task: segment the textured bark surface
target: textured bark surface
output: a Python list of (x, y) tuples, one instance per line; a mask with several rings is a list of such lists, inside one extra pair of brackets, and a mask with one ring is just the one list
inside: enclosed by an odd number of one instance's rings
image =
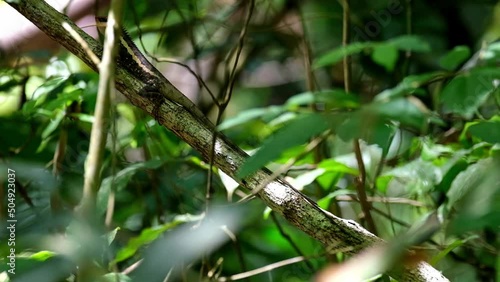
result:
[[(321, 209), (312, 201), (281, 179), (276, 179), (257, 194), (268, 206), (288, 220), (292, 224), (326, 246), (335, 249), (342, 249), (344, 252), (354, 254), (367, 247), (383, 241), (363, 228), (355, 222), (337, 217)], [(205, 159), (209, 159), (214, 126), (192, 115), (177, 103), (167, 101), (158, 108), (152, 101), (138, 95), (144, 84), (119, 67), (116, 72), (117, 89), (127, 97), (131, 103), (158, 118), (158, 122), (173, 132), (200, 153)], [(99, 43), (78, 28), (63, 15), (54, 10), (43, 1), (37, 0), (21, 0), (8, 3), (34, 23), (48, 35), (82, 60), (93, 69), (97, 70), (96, 66), (91, 62), (82, 46), (75, 41), (61, 25), (65, 21), (86, 41), (91, 50), (100, 57), (102, 48)], [(234, 145), (221, 134), (217, 136), (214, 165), (230, 176), (234, 177), (237, 170), (248, 156), (238, 147)], [(441, 273), (423, 261), (415, 267), (402, 270), (393, 269), (388, 272), (391, 276), (401, 281), (448, 281)], [(251, 190), (257, 187), (269, 177), (271, 173), (267, 170), (261, 170), (240, 181), (241, 185)], [(164, 91), (179, 91), (173, 87)]]

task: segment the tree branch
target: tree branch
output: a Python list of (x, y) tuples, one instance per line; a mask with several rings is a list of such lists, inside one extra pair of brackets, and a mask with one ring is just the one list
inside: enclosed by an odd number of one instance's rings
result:
[[(351, 253), (356, 253), (366, 247), (383, 241), (363, 228), (354, 221), (339, 218), (319, 208), (316, 204), (283, 180), (278, 178), (260, 191), (258, 195), (268, 206), (288, 220), (292, 224), (328, 247), (343, 248), (349, 248)], [(171, 101), (165, 101), (159, 108), (158, 112), (154, 112), (158, 107), (152, 101), (137, 94), (144, 87), (144, 82), (138, 80), (119, 66), (116, 70), (116, 88), (127, 97), (132, 104), (144, 110), (149, 114), (158, 118), (158, 122), (170, 130), (200, 153), (205, 159), (209, 159), (212, 139), (214, 133), (212, 125), (191, 114), (179, 104)], [(82, 60), (97, 72), (97, 67), (88, 57), (84, 49), (62, 26), (62, 22), (67, 22), (87, 43), (90, 49), (100, 57), (102, 53), (102, 47), (96, 40), (89, 36), (71, 22), (68, 17), (56, 11), (42, 0), (24, 0), (20, 1), (10, 1), (9, 4), (40, 28), (44, 32)], [(214, 165), (236, 180), (235, 173), (248, 156), (238, 147), (234, 145), (222, 134), (218, 132), (215, 145)], [(407, 268), (403, 270), (390, 270), (388, 274), (401, 281), (448, 281), (442, 274), (425, 262), (421, 262), (414, 268)], [(263, 169), (246, 178), (239, 181), (242, 186), (251, 190), (256, 188), (271, 175), (270, 171)], [(180, 93), (174, 86), (163, 91), (176, 91)]]

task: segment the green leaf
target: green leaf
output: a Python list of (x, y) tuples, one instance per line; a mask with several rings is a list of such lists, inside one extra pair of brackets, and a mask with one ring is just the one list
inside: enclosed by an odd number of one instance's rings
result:
[(440, 66), (447, 70), (452, 71), (458, 68), (466, 59), (470, 57), (471, 53), (469, 47), (465, 46), (457, 46), (440, 59)]
[(49, 251), (40, 251), (36, 253), (35, 253), (30, 256), (30, 259), (33, 259), (39, 261), (46, 261), (46, 260), (51, 258), (57, 255), (56, 254), (56, 253)]
[(358, 170), (350, 167), (342, 163), (338, 162), (333, 159), (327, 159), (319, 163), (316, 169), (311, 170), (304, 173), (295, 178), (294, 185), (295, 183), (301, 187), (311, 184), (315, 180), (320, 177), (333, 171), (334, 179), (339, 179), (346, 174), (350, 174), (356, 176), (360, 173)]
[(322, 161), (318, 164), (318, 168), (322, 168), (326, 170), (327, 171), (342, 172), (340, 173), (350, 174), (354, 176), (355, 176), (359, 175), (359, 171), (356, 169), (350, 167), (333, 159), (327, 159)]
[(23, 109), (23, 113), (26, 115), (31, 115), (32, 111), (45, 103), (46, 100), (50, 97), (54, 97), (58, 94), (62, 92), (68, 81), (68, 77), (55, 77), (49, 79), (42, 84), (38, 87), (36, 89), (31, 96), (30, 100), (24, 104)]
[(443, 74), (440, 72), (431, 72), (433, 73), (428, 73), (416, 75), (411, 75), (404, 78), (402, 82), (399, 83), (396, 87), (389, 89), (385, 90), (377, 95), (375, 98), (375, 101), (383, 101), (392, 98), (408, 95), (412, 94), (415, 90), (419, 88), (430, 80)]
[(46, 97), (46, 95), (50, 95), (60, 93), (68, 81), (68, 77), (54, 77), (49, 79), (35, 90), (33, 94), (32, 99), (38, 100), (39, 99), (43, 97)]
[(491, 172), (495, 172), (495, 168), (497, 168), (493, 159), (491, 158), (479, 160), (477, 163), (471, 165), (465, 170), (459, 173), (453, 182), (450, 188), (447, 193), (448, 203), (448, 208), (451, 209), (456, 205), (458, 201), (462, 200), (465, 195), (479, 186)]
[(315, 61), (312, 68), (318, 68), (326, 66), (335, 64), (341, 61), (344, 57), (358, 53), (368, 48), (372, 48), (375, 43), (371, 42), (357, 42), (344, 47), (343, 46), (335, 49), (325, 54)]
[(324, 102), (327, 109), (351, 109), (358, 108), (360, 105), (359, 96), (351, 94), (352, 93), (347, 93), (343, 90), (335, 89), (327, 90), (319, 92), (316, 95), (318, 102)]
[(346, 115), (342, 124), (338, 126), (336, 132), (343, 141), (349, 141), (353, 139), (362, 139), (370, 144), (376, 144), (386, 152), (390, 145), (390, 141), (394, 133), (395, 128), (387, 124), (385, 118), (381, 115), (368, 108), (363, 109), (350, 115)]
[(65, 112), (63, 111), (59, 111), (54, 115), (56, 116), (52, 118), (47, 126), (42, 133), (42, 139), (46, 139), (47, 138), (59, 127), (65, 116)]
[(468, 128), (467, 132), (471, 134), (476, 137), (477, 137), (486, 142), (491, 143), (500, 143), (500, 122), (496, 121), (482, 121), (468, 127)]
[(111, 244), (114, 240), (118, 231), (120, 230), (120, 227), (118, 227), (114, 229), (106, 234), (108, 245), (112, 245)]
[(104, 275), (97, 281), (102, 282), (131, 282), (133, 281), (132, 278), (131, 278), (125, 274), (121, 273), (108, 273)]
[(306, 172), (302, 174), (295, 178), (294, 184), (298, 186), (298, 187), (302, 187), (306, 186), (310, 184), (318, 177), (322, 175), (326, 172), (326, 170), (321, 168), (317, 168)]
[(243, 124), (255, 119), (262, 117), (266, 115), (272, 115), (276, 116), (284, 112), (283, 107), (275, 106), (270, 106), (272, 107), (260, 108), (252, 109), (244, 111), (237, 115), (237, 116), (230, 119), (226, 120), (218, 126), (218, 130), (226, 130), (233, 127)]
[(183, 223), (200, 220), (198, 217), (186, 216), (177, 216), (172, 222), (164, 224), (160, 226), (149, 228), (142, 229), (141, 234), (137, 237), (133, 238), (129, 241), (125, 247), (119, 250), (113, 263), (117, 263), (123, 261), (133, 256), (138, 250), (140, 248), (152, 242), (158, 238), (162, 234), (166, 231), (175, 227)]
[(389, 184), (394, 177), (395, 176), (389, 175), (385, 175), (377, 177), (376, 182), (376, 186), (377, 190), (383, 193), (386, 193)]
[[(356, 42), (347, 46), (343, 46), (335, 49), (325, 54), (315, 61), (312, 68), (318, 68), (334, 64), (340, 62), (344, 57), (359, 53), (365, 50), (378, 47), (389, 49), (391, 47), (380, 47), (390, 45), (394, 47), (398, 50), (421, 52), (426, 52), (430, 51), (430, 45), (424, 40), (421, 37), (413, 35), (404, 35), (381, 43), (377, 42)], [(386, 63), (382, 65), (388, 65), (391, 60), (391, 56), (394, 57), (394, 50), (391, 50), (392, 54), (384, 60)], [(379, 59), (382, 55), (378, 54), (377, 56)]]
[(387, 41), (387, 43), (394, 45), (394, 46), (400, 50), (408, 51), (423, 52), (429, 52), (431, 49), (429, 43), (422, 38), (422, 37), (414, 35), (403, 35)]
[(419, 100), (415, 98), (412, 99), (399, 98), (392, 100), (385, 103), (372, 103), (369, 107), (370, 110), (387, 119), (400, 122), (401, 124), (409, 126), (419, 130), (422, 130), (426, 124), (428, 116), (428, 114), (423, 112), (427, 109), (420, 108), (421, 105)]
[(308, 114), (306, 115), (299, 116), (287, 124), (276, 133), (265, 140), (261, 148), (243, 164), (237, 174), (237, 177), (242, 178), (252, 173), (266, 165), (269, 162), (279, 157), (283, 151), (294, 146), (300, 145), (306, 142), (310, 138), (328, 129), (328, 125), (324, 116), (317, 114)]
[(496, 88), (492, 81), (500, 76), (500, 70), (497, 68), (481, 68), (479, 69), (473, 69), (468, 73), (456, 77), (448, 83), (441, 93), (441, 102), (443, 105), (445, 113), (454, 113), (468, 119), (471, 118), (475, 111), (485, 102), (488, 97)]
[(327, 90), (315, 92), (307, 92), (295, 95), (287, 100), (285, 107), (289, 110), (294, 110), (302, 106), (306, 106), (310, 105), (314, 103), (325, 103), (326, 109), (351, 109), (359, 107), (360, 104), (358, 96), (347, 93), (343, 90), (339, 89), (330, 89), (332, 90)]
[(409, 191), (416, 193), (424, 193), (433, 189), (435, 185), (441, 181), (441, 172), (439, 168), (432, 163), (418, 159), (384, 173), (384, 176), (393, 176), (395, 181), (402, 183)]
[(388, 44), (382, 44), (375, 47), (371, 56), (374, 62), (384, 67), (389, 72), (393, 71), (399, 56), (399, 52), (395, 45)]
[(453, 234), (462, 234), (466, 232), (488, 228), (497, 229), (500, 221), (500, 174), (497, 172), (500, 167), (500, 159), (498, 156), (493, 158), (482, 159), (475, 164), (471, 165), (457, 176), (447, 194), (448, 200), (447, 209), (458, 211), (449, 225), (449, 232)]
[(337, 190), (318, 200), (317, 204), (322, 208), (326, 210), (328, 210), (330, 204), (333, 199), (338, 196), (343, 195), (347, 195), (354, 194), (354, 192), (346, 189), (340, 189), (338, 190)]
[(299, 107), (301, 106), (305, 106), (310, 105), (316, 102), (317, 102), (317, 98), (316, 93), (310, 92), (304, 92), (306, 93), (301, 93), (293, 96), (288, 99), (285, 104), (286, 108), (290, 109), (294, 109)]
[(64, 89), (63, 88), (63, 92), (59, 94), (56, 98), (45, 104), (44, 105), (44, 109), (47, 110), (51, 111), (59, 109), (64, 109), (68, 106), (75, 101), (79, 101), (81, 99), (82, 91), (81, 89), (67, 89), (71, 87), (68, 87)]

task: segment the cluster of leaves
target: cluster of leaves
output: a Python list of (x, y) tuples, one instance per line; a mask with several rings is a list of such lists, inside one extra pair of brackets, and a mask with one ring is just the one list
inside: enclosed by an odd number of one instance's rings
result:
[[(436, 43), (422, 26), (420, 36), (396, 36), (390, 25), (376, 38), (331, 50), (341, 37), (340, 24), (339, 19), (317, 20), (324, 10), (341, 13), (341, 6), (325, 1), (309, 1), (301, 7), (313, 49), (318, 55), (312, 66), (319, 75), (337, 67), (346, 56), (352, 56), (354, 73), (359, 72), (371, 79), (375, 91), (367, 91), (362, 78), (355, 81), (351, 94), (329, 81), (321, 91), (309, 91), (290, 83), (294, 95), (278, 105), (270, 106), (253, 97), (251, 110), (238, 104), (228, 111), (239, 111), (217, 127), (244, 146), (258, 149), (240, 169), (239, 176), (244, 177), (265, 166), (279, 169), (291, 159), (296, 160), (287, 173), (287, 179), (317, 201), (321, 207), (343, 217), (356, 219), (364, 223), (359, 205), (342, 201), (357, 199), (354, 179), (361, 176), (351, 140), (360, 139), (366, 174), (366, 193), (374, 200), (371, 204), (379, 235), (390, 240), (430, 214), (437, 214), (443, 226), (429, 241), (430, 262), (452, 279), (492, 279), (499, 248), (498, 227), (500, 208), (500, 147), (499, 43), (490, 43), (473, 56), (469, 46), (460, 45), (441, 55), (436, 55)], [(205, 182), (209, 166), (172, 134), (126, 102), (120, 102), (113, 113), (114, 127), (109, 135), (102, 184), (98, 194), (96, 216), (103, 219), (109, 207), (110, 199), (114, 201), (113, 225), (106, 231), (98, 223), (90, 226), (73, 218), (73, 210), (80, 198), (98, 77), (85, 71), (69, 71), (77, 68), (71, 58), (61, 57), (42, 68), (34, 67), (28, 74), (7, 69), (2, 70), (0, 89), (19, 109), (1, 118), (0, 129), (6, 138), (0, 138), (0, 156), (6, 160), (1, 169), (12, 168), (17, 171), (17, 270), (28, 281), (62, 281), (91, 260), (95, 266), (86, 269), (90, 274), (94, 271), (108, 281), (154, 280), (179, 273), (188, 281), (199, 278), (198, 270), (223, 276), (266, 265), (301, 253), (316, 255), (323, 252), (318, 243), (293, 228), (284, 231), (278, 218), (262, 216), (265, 206), (253, 200), (244, 211), (225, 210), (215, 216), (208, 226), (198, 226), (205, 206)], [(169, 35), (163, 41), (172, 51), (186, 43), (180, 35), (188, 27), (200, 53), (222, 57), (230, 47), (226, 38), (204, 38), (198, 34), (216, 33), (232, 9), (222, 9), (212, 18), (204, 18), (211, 1), (198, 1), (199, 12), (180, 0), (162, 25)], [(269, 60), (283, 62), (286, 58), (296, 56), (288, 45), (303, 42), (283, 31), (249, 33), (250, 57), (244, 68), (248, 73)], [(310, 262), (274, 269), (270, 275), (282, 281), (306, 280), (327, 264), (327, 258), (321, 257)], [(282, 89), (248, 87), (236, 84), (233, 103), (245, 104), (252, 97), (274, 94)], [(227, 202), (227, 194), (241, 196), (233, 183), (222, 177), (213, 182), (214, 202)], [(411, 71), (405, 70), (405, 53), (426, 62), (432, 61), (432, 68), (413, 62)], [(215, 251), (210, 258), (181, 269), (173, 266), (194, 261), (207, 251)], [(116, 274), (115, 269), (125, 269), (142, 259), (143, 263), (132, 275)], [(376, 3), (351, 9), (361, 16), (379, 8)], [(141, 14), (151, 16), (152, 5), (141, 3), (135, 7)], [(305, 144), (317, 135), (323, 142), (312, 152)], [(269, 1), (269, 10), (288, 9), (281, 1)], [(231, 244), (224, 241), (243, 226), (247, 226)], [(402, 20), (393, 15), (392, 25), (398, 26)], [(401, 200), (399, 204), (386, 203), (384, 199)], [(0, 253), (8, 253), (7, 245), (1, 244)], [(9, 268), (2, 262), (0, 273)], [(419, 3), (415, 11), (426, 11)], [(144, 36), (144, 45), (153, 38)], [(268, 279), (264, 273), (255, 279)], [(52, 163), (52, 174), (45, 168)], [(269, 30), (264, 25), (254, 30)], [(224, 85), (219, 81), (210, 81), (215, 85)], [(220, 224), (229, 226), (221, 232)], [(298, 248), (289, 242), (300, 242)]]

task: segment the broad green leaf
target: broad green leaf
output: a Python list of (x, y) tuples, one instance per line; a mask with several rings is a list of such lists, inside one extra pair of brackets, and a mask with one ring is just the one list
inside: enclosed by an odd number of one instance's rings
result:
[(415, 90), (419, 88), (430, 80), (440, 76), (443, 73), (439, 72), (431, 72), (433, 73), (428, 73), (416, 75), (411, 75), (404, 78), (402, 82), (399, 83), (396, 87), (389, 89), (385, 90), (377, 95), (375, 98), (375, 101), (381, 101), (393, 98), (412, 94)]
[(39, 99), (43, 98), (41, 97), (46, 98), (47, 95), (56, 94), (62, 91), (62, 89), (66, 84), (68, 81), (68, 77), (54, 77), (49, 79), (35, 90), (32, 97), (33, 100), (40, 100), (39, 103), (45, 101)]
[(325, 171), (325, 172), (316, 178), (316, 181), (320, 187), (322, 187), (325, 191), (329, 191), (336, 186), (339, 181), (344, 175), (344, 174), (340, 172), (330, 171)]
[(452, 71), (458, 68), (466, 59), (470, 57), (471, 53), (469, 47), (465, 46), (457, 46), (440, 59), (440, 66), (447, 70)]
[(500, 157), (482, 159), (475, 164), (471, 165), (457, 176), (447, 194), (448, 200), (448, 210), (455, 210), (456, 214), (451, 221), (449, 225), (449, 231), (453, 234), (462, 234), (470, 231), (481, 230), (485, 228), (497, 229), (500, 221), (500, 174), (498, 173), (500, 166)]
[(250, 121), (264, 116), (265, 115), (272, 115), (277, 116), (283, 112), (283, 108), (278, 106), (271, 106), (271, 107), (252, 109), (244, 111), (237, 115), (237, 116), (227, 120), (222, 123), (218, 126), (218, 130), (224, 130), (246, 123)]
[(288, 99), (285, 104), (285, 106), (289, 109), (295, 109), (299, 107), (304, 106), (310, 105), (316, 102), (317, 102), (317, 98), (316, 93), (310, 92), (304, 92), (306, 93), (301, 93), (293, 96)]
[(108, 245), (112, 245), (111, 244), (114, 240), (118, 231), (120, 230), (120, 227), (118, 227), (114, 229), (106, 234)]
[(344, 173), (349, 174), (356, 176), (359, 175), (359, 171), (356, 169), (350, 167), (333, 159), (322, 160), (318, 165), (318, 168), (321, 168), (326, 170), (327, 171), (331, 171)]
[(158, 238), (162, 234), (166, 231), (175, 227), (183, 223), (191, 222), (200, 220), (200, 217), (188, 215), (178, 215), (172, 222), (164, 224), (160, 226), (150, 228), (146, 228), (142, 230), (141, 234), (137, 237), (133, 238), (129, 241), (125, 247), (118, 251), (113, 263), (117, 263), (127, 259), (134, 255), (138, 249), (150, 243)]
[(423, 52), (429, 52), (431, 49), (429, 43), (422, 38), (422, 37), (414, 35), (403, 35), (387, 41), (387, 43), (394, 45), (394, 46), (400, 50), (408, 51)]
[(377, 177), (376, 182), (376, 186), (377, 190), (383, 193), (386, 193), (389, 184), (394, 177), (395, 176), (389, 175), (385, 175)]
[(469, 72), (463, 75), (459, 75), (449, 82), (443, 90), (441, 96), (441, 103), (443, 104), (444, 112), (457, 114), (465, 118), (470, 118), (479, 107), (485, 102), (488, 97), (496, 88), (493, 82), (494, 79), (498, 79), (500, 76), (500, 69), (496, 68), (482, 68), (478, 69), (473, 69)]
[(65, 112), (61, 110), (60, 109), (50, 121), (49, 123), (42, 133), (42, 139), (46, 139), (47, 138), (59, 127), (65, 116)]
[(317, 93), (318, 102), (324, 102), (327, 109), (351, 109), (358, 108), (360, 105), (359, 96), (351, 93), (346, 93), (345, 91), (337, 89), (328, 90), (322, 91)]
[(318, 68), (334, 64), (341, 61), (344, 57), (358, 53), (362, 51), (367, 48), (371, 48), (376, 43), (370, 42), (357, 42), (346, 46), (337, 48), (325, 54), (315, 61), (312, 68)]
[[(422, 52), (426, 52), (430, 51), (430, 45), (419, 36), (411, 35), (405, 35), (383, 42), (356, 42), (347, 46), (343, 46), (335, 49), (325, 54), (315, 61), (313, 65), (314, 68), (318, 68), (337, 63), (341, 61), (344, 57), (359, 53), (366, 49), (370, 50), (377, 47), (382, 46), (392, 45), (398, 50)], [(392, 57), (394, 57), (394, 53), (391, 54)], [(394, 50), (389, 51), (394, 52)]]
[(328, 210), (330, 204), (333, 199), (338, 196), (343, 195), (350, 195), (354, 194), (354, 192), (347, 189), (339, 189), (318, 200), (317, 204), (322, 208), (326, 210)]
[(132, 278), (131, 278), (125, 274), (121, 273), (108, 273), (104, 275), (99, 280), (99, 282), (131, 282), (133, 281)]
[(423, 105), (418, 99), (414, 98), (412, 99), (399, 98), (392, 100), (385, 103), (373, 103), (368, 106), (370, 110), (387, 119), (400, 122), (401, 124), (409, 126), (419, 130), (422, 130), (425, 126), (427, 122), (428, 114), (423, 112), (427, 109), (420, 107)]
[(371, 56), (374, 62), (382, 66), (389, 72), (393, 71), (397, 61), (399, 57), (399, 52), (395, 45), (387, 44), (382, 44), (375, 47)]
[(300, 175), (294, 179), (294, 184), (296, 183), (298, 187), (303, 187), (308, 185), (312, 183), (316, 178), (322, 175), (326, 172), (326, 170), (321, 168), (317, 168), (306, 172)]
[(470, 126), (467, 131), (472, 135), (479, 138), (484, 141), (490, 143), (500, 143), (500, 122), (496, 121), (482, 121)]
[(383, 174), (385, 176), (394, 176), (393, 181), (397, 181), (403, 184), (408, 191), (417, 194), (425, 193), (433, 189), (435, 185), (441, 181), (442, 177), (440, 169), (432, 163), (418, 159), (417, 159), (401, 166), (391, 170)]
[[(470, 165), (467, 169), (459, 173), (453, 182), (450, 188), (447, 193), (448, 203), (448, 208), (451, 209), (458, 201), (462, 200), (465, 195), (471, 191), (477, 189), (485, 179), (495, 174), (499, 175), (498, 172), (498, 162), (491, 158), (486, 158), (488, 159), (483, 159), (474, 164)], [(499, 186), (495, 187), (492, 187), (492, 190), (500, 188)]]
[(370, 144), (376, 144), (386, 152), (390, 145), (390, 141), (394, 133), (394, 128), (386, 123), (385, 118), (381, 115), (365, 107), (364, 109), (349, 115), (345, 118), (343, 123), (337, 127), (336, 132), (341, 139), (345, 141), (349, 141), (355, 139), (361, 139)]
[(276, 133), (269, 138), (266, 139), (260, 149), (245, 162), (236, 175), (241, 178), (249, 175), (266, 165), (269, 162), (279, 157), (283, 151), (292, 147), (303, 144), (312, 137), (328, 129), (328, 124), (325, 120), (324, 116), (317, 114), (306, 114), (298, 117), (287, 124)]
[(342, 163), (338, 162), (333, 159), (327, 159), (319, 163), (316, 169), (308, 171), (296, 177), (294, 183), (296, 183), (302, 187), (311, 184), (315, 180), (320, 177), (326, 174), (331, 175), (333, 171), (334, 179), (338, 179), (346, 174), (350, 174), (356, 176), (360, 173), (358, 170), (350, 167)]
[(68, 81), (68, 77), (57, 77), (49, 79), (35, 89), (30, 98), (23, 106), (23, 114), (30, 116), (34, 110), (44, 104), (46, 100), (50, 97), (54, 97), (58, 94), (62, 92)]
[(46, 260), (51, 258), (57, 255), (57, 254), (51, 251), (40, 251), (36, 253), (35, 253), (30, 256), (30, 259), (33, 259), (39, 261), (46, 261)]
[(70, 115), (73, 119), (74, 118), (79, 121), (92, 124), (94, 122), (95, 118), (95, 116), (89, 114), (77, 113), (73, 113)]
[(44, 109), (50, 111), (60, 109), (64, 109), (72, 103), (81, 100), (81, 96), (82, 92), (81, 89), (69, 89), (67, 89), (71, 87), (66, 87), (56, 98), (44, 104)]
[(307, 92), (296, 95), (287, 100), (285, 105), (288, 110), (294, 110), (302, 106), (307, 106), (316, 103), (325, 103), (326, 109), (350, 109), (359, 107), (359, 96), (350, 94), (342, 90), (338, 89), (332, 89), (330, 90), (325, 90), (317, 92)]

